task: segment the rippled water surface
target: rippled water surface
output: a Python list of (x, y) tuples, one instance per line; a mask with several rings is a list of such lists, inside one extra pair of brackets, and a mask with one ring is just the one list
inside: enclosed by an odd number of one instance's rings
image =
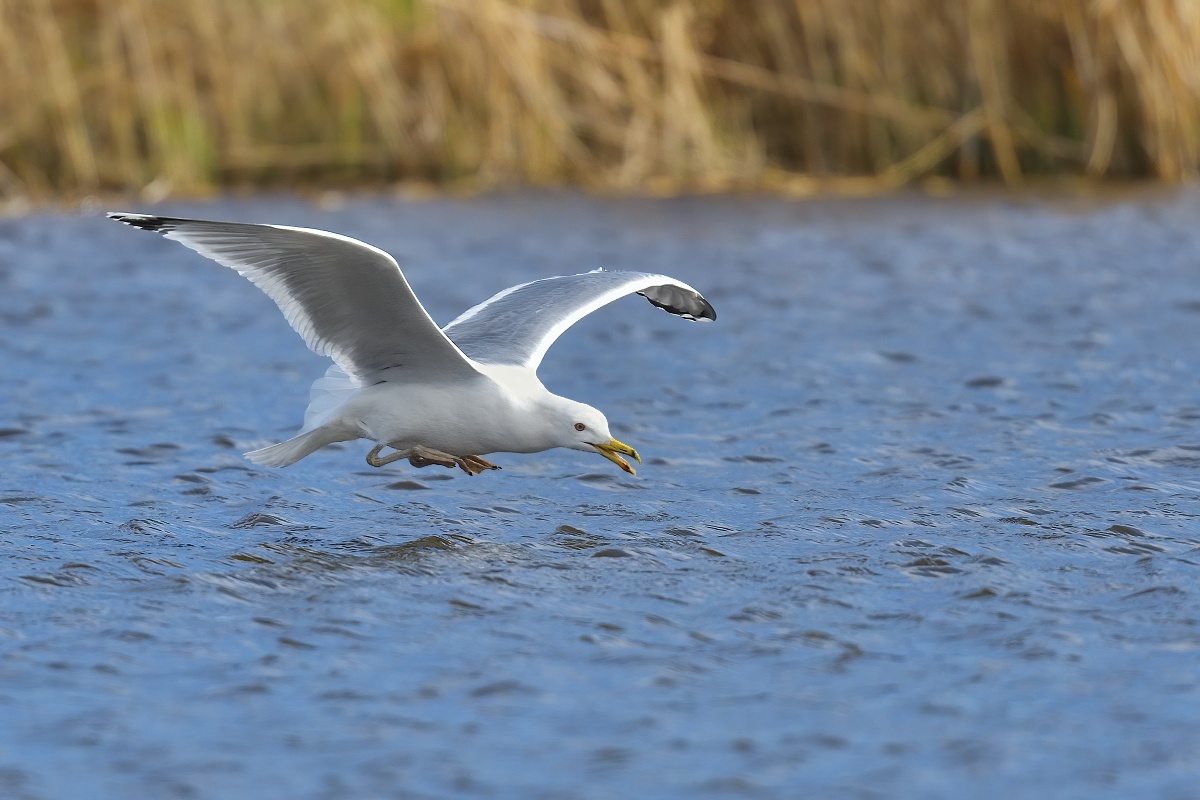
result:
[(350, 200), (330, 211), (291, 197), (160, 207), (160, 213), (314, 226), (362, 238), (396, 254), (434, 318), (444, 323), (494, 291), (534, 278), (601, 267), (664, 271), (699, 287), (719, 311), (716, 325), (687, 324), (630, 297), (587, 318), (552, 348), (540, 374), (551, 390), (598, 406), (648, 461), (634, 478), (597, 457), (568, 451), (496, 456), (504, 471), (471, 478), (439, 468), (366, 467), (364, 441), (326, 450), (284, 471), (253, 467), (239, 453), (290, 436), (325, 362), (307, 351), (270, 302), (240, 277), (162, 238), (94, 217), (41, 213), (0, 223), (0, 797), (11, 798), (578, 798), (1169, 797), (1200, 797), (1200, 354), (1200, 196), (1186, 193), (1079, 206), (1034, 199), (961, 198), (791, 202), (760, 199), (596, 200), (569, 195), (514, 195), (467, 201)]

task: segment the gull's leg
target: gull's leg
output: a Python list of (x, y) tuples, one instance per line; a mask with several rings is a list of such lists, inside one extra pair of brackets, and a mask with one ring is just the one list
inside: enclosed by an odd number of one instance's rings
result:
[(486, 470), (497, 470), (499, 467), (478, 456), (454, 456), (435, 449), (418, 445), (404, 450), (399, 450), (381, 458), (380, 453), (386, 445), (380, 444), (370, 451), (366, 458), (368, 464), (374, 467), (380, 467), (398, 460), (407, 458), (412, 466), (420, 468), (436, 465), (447, 467), (457, 466), (472, 477)]
[(457, 457), (435, 449), (417, 445), (407, 450), (399, 457), (407, 457), (411, 465), (418, 468), (422, 468), (434, 465), (439, 465), (449, 468), (457, 465)]
[(386, 445), (380, 443), (368, 453), (366, 459), (367, 463), (374, 467), (381, 467), (393, 462), (407, 458), (415, 466), (422, 467), (434, 464), (453, 468), (457, 463), (457, 458), (448, 454), (429, 448), (418, 446), (398, 451), (380, 458), (379, 454)]
[(373, 467), (381, 467), (392, 461), (392, 459), (383, 460), (379, 458), (379, 454), (386, 445), (378, 444), (366, 455), (366, 462)]
[(457, 466), (469, 475), (474, 476), (490, 469), (499, 469), (499, 467), (477, 456), (453, 456), (443, 452), (420, 446), (415, 446), (408, 451), (410, 464), (417, 467), (424, 467), (433, 464), (437, 464), (448, 467)]

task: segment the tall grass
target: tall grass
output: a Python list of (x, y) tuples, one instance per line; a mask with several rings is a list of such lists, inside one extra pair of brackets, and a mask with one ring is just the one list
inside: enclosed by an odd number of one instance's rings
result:
[(341, 184), (411, 180), (482, 187), (513, 184), (576, 184), (601, 189), (662, 191), (756, 187), (803, 191), (826, 185), (883, 190), (936, 174), (969, 180), (994, 176), (1012, 184), (1033, 173), (1188, 179), (1200, 166), (1200, 4), (1176, 0), (409, 0), (0, 0), (0, 196), (42, 197), (107, 190), (194, 193), (229, 185)]

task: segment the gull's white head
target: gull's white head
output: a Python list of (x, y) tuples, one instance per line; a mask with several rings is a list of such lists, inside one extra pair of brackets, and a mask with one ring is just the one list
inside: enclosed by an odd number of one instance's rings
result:
[(621, 455), (627, 455), (642, 463), (636, 450), (612, 437), (607, 419), (599, 410), (585, 404), (563, 398), (556, 398), (555, 413), (551, 415), (555, 446), (587, 452), (597, 452), (630, 474), (636, 474), (634, 469)]

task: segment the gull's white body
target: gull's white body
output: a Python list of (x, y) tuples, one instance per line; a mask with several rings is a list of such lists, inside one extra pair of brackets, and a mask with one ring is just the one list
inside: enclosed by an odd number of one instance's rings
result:
[[(470, 309), (440, 330), (417, 301), (394, 259), (380, 249), (338, 234), (310, 229), (115, 213), (108, 215), (131, 226), (156, 231), (244, 275), (272, 298), (312, 350), (335, 360), (325, 376), (314, 382), (303, 429), (291, 440), (245, 454), (254, 463), (284, 467), (333, 442), (364, 438), (406, 452), (416, 448), (458, 458), (460, 467), (474, 474), (461, 460), (495, 452), (531, 453), (558, 447), (598, 452), (632, 473), (632, 469), (615, 453), (637, 454), (611, 437), (606, 418), (594, 408), (550, 393), (537, 378), (536, 369), (549, 346), (564, 330), (584, 315), (628, 293), (640, 293), (657, 306), (687, 319), (715, 320), (711, 305), (691, 287), (664, 275), (598, 271), (517, 285)], [(447, 463), (417, 456), (417, 463)]]
[[(483, 455), (498, 452), (538, 452), (559, 446), (552, 421), (559, 417), (551, 411), (577, 404), (548, 392), (540, 382), (523, 380), (509, 369), (481, 365), (479, 377), (443, 383), (408, 384), (388, 382), (356, 389), (317, 426), (291, 440), (296, 449), (287, 451), (288, 464), (330, 443), (363, 438), (403, 450), (419, 445), (447, 453)], [(270, 465), (274, 459), (254, 457), (273, 448), (247, 454), (254, 461)], [(610, 438), (604, 430), (598, 435)]]

